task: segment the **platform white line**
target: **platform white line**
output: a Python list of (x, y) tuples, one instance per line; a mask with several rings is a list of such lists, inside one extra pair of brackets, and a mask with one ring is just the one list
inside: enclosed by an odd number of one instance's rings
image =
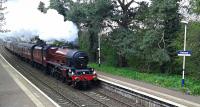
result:
[(19, 75), (33, 87), (39, 92), (53, 104), (57, 107), (62, 107), (58, 104), (48, 96), (36, 86), (25, 77), (17, 70), (3, 57), (0, 53), (0, 55), (2, 58), (3, 60), (4, 58), (4, 62), (5, 60), (7, 64), (16, 71)]
[[(178, 98), (173, 96), (158, 92), (153, 90), (147, 89), (143, 87), (138, 86), (133, 84), (128, 83), (118, 80), (108, 77), (102, 75), (98, 75), (99, 80), (115, 85), (121, 87), (135, 92), (138, 93), (151, 97), (155, 99), (157, 99), (161, 101), (166, 102), (173, 105), (180, 107), (187, 107), (187, 106), (180, 104), (179, 104), (173, 101), (176, 100), (179, 101), (184, 102), (191, 105), (198, 107), (200, 107), (200, 104), (185, 100), (185, 99)], [(148, 92), (150, 92), (158, 94), (175, 100), (171, 101), (160, 97), (158, 97), (154, 95), (152, 95), (142, 91), (139, 91), (139, 89), (146, 90)], [(137, 89), (134, 89), (126, 86), (132, 86), (136, 88)], [(121, 83), (127, 85), (125, 86), (117, 83)]]

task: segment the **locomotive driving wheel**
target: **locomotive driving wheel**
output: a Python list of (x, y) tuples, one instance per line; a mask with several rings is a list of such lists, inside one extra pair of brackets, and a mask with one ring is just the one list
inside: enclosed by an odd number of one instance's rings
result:
[(73, 81), (72, 83), (72, 87), (77, 88), (77, 86), (78, 86), (76, 81)]
[(72, 81), (70, 77), (67, 79), (67, 84), (70, 85), (72, 85)]
[(50, 73), (51, 76), (54, 77), (55, 77), (55, 69), (56, 68), (52, 67)]
[(62, 76), (62, 82), (65, 83), (66, 81), (66, 77), (64, 76)]

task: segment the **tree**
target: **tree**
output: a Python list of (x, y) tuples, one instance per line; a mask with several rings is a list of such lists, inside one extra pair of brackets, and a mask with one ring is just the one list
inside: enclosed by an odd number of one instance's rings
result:
[(57, 10), (59, 14), (63, 15), (65, 18), (67, 10), (64, 6), (64, 3), (66, 3), (62, 0), (50, 0), (50, 4), (49, 8)]
[[(200, 64), (200, 55), (199, 57), (200, 49), (200, 34), (199, 36), (200, 32), (200, 23), (198, 22), (190, 22), (188, 26), (188, 32), (189, 36), (188, 34), (189, 37), (187, 39), (187, 49), (192, 51), (192, 53), (191, 57), (189, 57), (185, 60), (187, 60), (186, 66), (187, 70), (187, 73), (191, 75), (199, 80), (200, 78), (200, 72), (199, 68)], [(182, 38), (181, 38), (183, 42), (183, 35), (182, 33)]]
[[(67, 11), (67, 16), (66, 18), (72, 21), (78, 25), (78, 27), (80, 30), (79, 35), (81, 31), (82, 32), (88, 32), (89, 40), (89, 49), (90, 55), (91, 55), (93, 60), (96, 60), (97, 58), (96, 54), (98, 45), (98, 35), (104, 27), (105, 27), (104, 22), (111, 13), (112, 8), (113, 8), (110, 0), (85, 0), (81, 2), (81, 0), (76, 2), (69, 1), (70, 5), (69, 7), (70, 11), (68, 13)], [(86, 39), (85, 41), (87, 41)]]
[[(112, 33), (111, 31), (111, 39), (110, 39), (113, 44), (114, 48), (119, 52), (117, 52), (118, 56), (118, 66), (123, 66), (121, 67), (128, 66), (127, 58), (126, 57), (131, 54), (135, 54), (137, 50), (136, 47), (138, 42), (136, 42), (137, 37), (140, 29), (141, 22), (143, 19), (144, 21), (143, 16), (146, 12), (148, 7), (148, 3), (144, 2), (136, 2), (135, 0), (131, 0), (128, 2), (124, 0), (117, 0), (117, 2), (114, 1), (113, 3), (114, 7), (113, 14), (111, 14), (111, 25), (113, 21), (114, 22), (117, 23), (117, 27), (111, 29), (114, 29)], [(135, 4), (139, 6), (133, 7), (132, 5)], [(112, 25), (109, 26), (113, 27)], [(126, 48), (124, 47), (125, 45), (126, 47)]]
[(200, 1), (198, 0), (190, 0), (190, 3), (192, 12), (193, 12), (199, 15), (200, 13)]
[(127, 62), (126, 57), (130, 56), (131, 54), (135, 54), (136, 48), (134, 44), (136, 44), (133, 42), (136, 42), (136, 39), (134, 38), (135, 32), (134, 32), (130, 30), (128, 30), (124, 28), (116, 28), (118, 29), (114, 29), (111, 33), (110, 36), (110, 40), (115, 50), (117, 55), (118, 55), (117, 65), (123, 67), (127, 66), (128, 63)]
[(46, 43), (46, 42), (40, 39), (39, 36), (34, 36), (36, 37), (31, 38), (31, 42), (39, 45), (45, 45)]
[(180, 1), (178, 0), (172, 0), (168, 1), (164, 0), (152, 0), (152, 4), (150, 7), (150, 11), (147, 22), (145, 23), (149, 24), (146, 27), (146, 32), (143, 38), (143, 44), (141, 41), (141, 49), (144, 53), (143, 54), (144, 57), (149, 66), (154, 65), (158, 65), (159, 68), (160, 66), (160, 71), (165, 72), (172, 72), (175, 70), (176, 66), (176, 62), (175, 60), (177, 56), (176, 54), (177, 48), (175, 44), (176, 44), (176, 40), (178, 36), (178, 32), (180, 28), (180, 21), (181, 17), (179, 13), (178, 12), (179, 6), (178, 2)]
[(38, 10), (42, 12), (42, 13), (46, 13), (47, 11), (46, 7), (45, 9), (45, 4), (44, 3), (40, 1), (38, 8)]

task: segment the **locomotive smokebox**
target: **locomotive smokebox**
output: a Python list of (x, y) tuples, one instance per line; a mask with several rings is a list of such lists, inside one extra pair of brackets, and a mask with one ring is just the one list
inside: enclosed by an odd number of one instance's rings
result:
[(87, 54), (85, 52), (81, 51), (68, 49), (66, 55), (68, 63), (68, 64), (77, 68), (86, 68), (89, 60), (89, 58)]

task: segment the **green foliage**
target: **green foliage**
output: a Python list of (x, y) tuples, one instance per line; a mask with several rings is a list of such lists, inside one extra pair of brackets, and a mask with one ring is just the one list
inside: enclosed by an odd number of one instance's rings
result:
[[(187, 57), (186, 60), (187, 61), (186, 64), (187, 72), (190, 72), (187, 74), (193, 75), (191, 76), (198, 78), (196, 79), (200, 79), (200, 72), (199, 68), (200, 64), (200, 54), (199, 56), (200, 50), (200, 29), (199, 31), (200, 27), (200, 23), (198, 22), (191, 22), (188, 27), (188, 32), (189, 30), (187, 37), (187, 49), (192, 51), (192, 55), (191, 57)], [(183, 35), (181, 36), (183, 37)], [(181, 39), (183, 40), (183, 38)]]
[[(89, 52), (92, 57), (91, 58), (92, 60), (96, 60), (97, 58), (96, 54), (98, 45), (98, 35), (104, 27), (104, 23), (103, 23), (107, 16), (111, 14), (112, 5), (110, 0), (96, 0), (94, 1), (90, 1), (89, 3), (85, 1), (81, 2), (77, 1), (78, 2), (68, 2), (72, 5), (69, 6), (70, 10), (71, 11), (67, 12), (67, 19), (71, 20), (77, 24), (79, 29), (84, 32), (86, 31), (88, 32), (89, 46)], [(84, 39), (79, 41), (83, 41), (86, 39), (81, 37), (79, 38)]]
[(169, 73), (174, 71), (175, 69), (176, 61), (175, 63), (176, 53), (177, 49), (174, 43), (178, 36), (178, 32), (180, 28), (180, 20), (181, 18), (179, 13), (178, 12), (179, 5), (178, 2), (180, 0), (172, 0), (168, 1), (164, 0), (152, 0), (152, 3), (150, 7), (149, 14), (146, 20), (145, 24), (147, 27), (144, 31), (143, 39), (140, 45), (140, 52), (142, 53), (141, 58), (142, 59), (146, 61), (148, 66), (147, 67), (155, 66), (159, 67), (161, 72), (165, 72)]
[(63, 2), (60, 0), (50, 0), (50, 3), (49, 8), (57, 10), (59, 14), (64, 15), (62, 16), (66, 16), (66, 12), (67, 10), (64, 6), (64, 2)]
[(108, 37), (104, 36), (102, 36), (101, 39), (101, 44), (104, 44), (102, 45), (101, 46), (101, 60), (104, 64), (113, 66), (117, 66), (117, 56), (115, 48), (113, 48), (112, 43), (110, 43), (108, 39), (110, 39)]
[(200, 13), (200, 1), (198, 0), (190, 0), (191, 9), (193, 13), (195, 13), (199, 15)]
[[(113, 10), (113, 14), (112, 14), (110, 19), (118, 24), (118, 27), (116, 28), (112, 28), (115, 29), (111, 32), (110, 33), (110, 41), (117, 52), (118, 58), (117, 59), (118, 66), (127, 66), (128, 64), (127, 57), (131, 56), (135, 56), (132, 54), (136, 54), (138, 53), (138, 49), (137, 48), (140, 41), (136, 41), (140, 38), (139, 37), (140, 26), (142, 22), (145, 18), (145, 15), (144, 15), (147, 10), (146, 8), (148, 8), (148, 4), (145, 2), (137, 3), (140, 6), (136, 7), (135, 7), (130, 6), (134, 3), (136, 3), (134, 0), (131, 0), (127, 2), (125, 2), (121, 0), (117, 0), (117, 2), (113, 2), (113, 6), (115, 7)], [(122, 9), (119, 9), (120, 8)]]
[(85, 50), (83, 51), (89, 52), (89, 39), (88, 32), (84, 31), (81, 31), (80, 35), (79, 36), (79, 41), (80, 49)]
[[(117, 9), (114, 10), (115, 15), (114, 13), (111, 19), (120, 25), (110, 33), (110, 40), (117, 53), (119, 56), (118, 64), (119, 62), (126, 63), (119, 60), (125, 60), (129, 57), (137, 57), (132, 59), (143, 60), (139, 63), (146, 66), (141, 66), (141, 70), (149, 70), (154, 68), (167, 73), (173, 72), (175, 70), (176, 60), (175, 62), (177, 48), (174, 44), (178, 36), (178, 32), (180, 28), (179, 22), (181, 18), (178, 12), (179, 5), (178, 4), (178, 0), (173, 0), (169, 1), (163, 0), (162, 1), (158, 0), (152, 0), (152, 4), (148, 8), (148, 4), (144, 2), (139, 3), (139, 7), (129, 7), (131, 2), (135, 2), (131, 0), (129, 3), (124, 3), (118, 0), (119, 5), (122, 9), (121, 10)], [(117, 7), (118, 3), (113, 6)], [(117, 65), (121, 66), (120, 64)]]
[(196, 95), (200, 95), (200, 86), (194, 86), (192, 90), (192, 94)]
[(47, 11), (46, 7), (45, 9), (45, 4), (44, 3), (40, 1), (38, 8), (38, 10), (42, 12), (42, 13), (46, 13)]
[(72, 2), (70, 5), (70, 11), (67, 12), (66, 15), (67, 13), (66, 19), (68, 19), (72, 21), (77, 24), (80, 29), (81, 25), (78, 24), (81, 24), (82, 21), (85, 21), (86, 17), (85, 10), (86, 5), (85, 7), (86, 4), (85, 3), (81, 4)]
[(118, 55), (127, 56), (130, 54), (134, 54), (135, 53), (134, 46), (135, 46), (134, 43), (136, 43), (134, 36), (135, 34), (133, 31), (122, 28), (118, 28), (118, 29), (113, 30), (112, 34), (111, 32), (110, 40), (112, 44)]
[(79, 47), (75, 46), (77, 45), (72, 42), (64, 41), (60, 41), (56, 40), (51, 44), (52, 46), (63, 47), (71, 49), (77, 49)]
[(63, 41), (59, 41), (55, 40), (52, 45), (55, 46), (62, 46), (66, 43)]

